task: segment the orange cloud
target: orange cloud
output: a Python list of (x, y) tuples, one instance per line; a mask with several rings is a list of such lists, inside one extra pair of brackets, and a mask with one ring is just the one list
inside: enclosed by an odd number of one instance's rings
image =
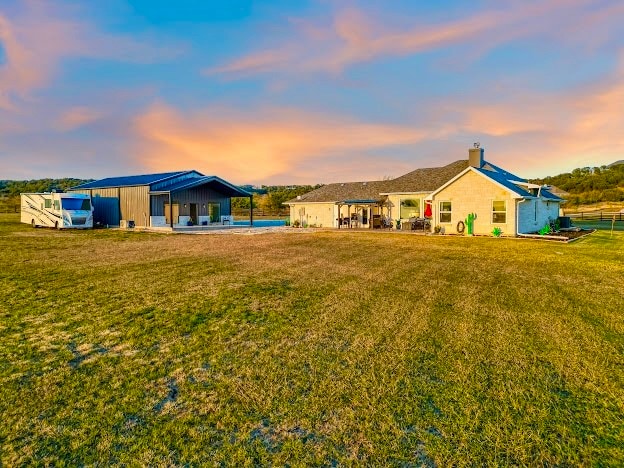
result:
[[(206, 173), (214, 173), (238, 182), (264, 182), (271, 178), (286, 174), (290, 180), (325, 180), (324, 173), (339, 161), (348, 158), (352, 165), (358, 165), (359, 161), (353, 160), (355, 153), (376, 148), (412, 144), (424, 138), (424, 133), (411, 127), (364, 123), (338, 117), (328, 117), (285, 109), (272, 109), (260, 111), (251, 117), (249, 113), (235, 112), (224, 109), (215, 109), (192, 115), (184, 115), (163, 104), (153, 106), (135, 120), (135, 128), (140, 139), (138, 150), (141, 163), (152, 171), (165, 171), (182, 167), (195, 168)], [(314, 173), (302, 173), (303, 167), (314, 161)]]
[(624, 153), (624, 113), (624, 70), (619, 69), (601, 82), (554, 94), (549, 94), (533, 91), (507, 98), (496, 104), (483, 104), (476, 101), (450, 102), (442, 105), (447, 113), (450, 109), (461, 110), (462, 118), (449, 132), (456, 135), (465, 134), (479, 135), (486, 140), (494, 141), (495, 152), (508, 161), (505, 167), (522, 175), (529, 167), (536, 174), (544, 174), (571, 169), (575, 167), (607, 164), (621, 158)]

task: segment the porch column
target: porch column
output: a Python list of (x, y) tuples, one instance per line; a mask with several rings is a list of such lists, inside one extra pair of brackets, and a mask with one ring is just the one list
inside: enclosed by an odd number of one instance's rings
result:
[(173, 231), (173, 214), (172, 201), (171, 192), (168, 193), (169, 204), (169, 208), (170, 214), (169, 212), (170, 220), (170, 226)]
[(347, 205), (348, 207), (348, 222), (349, 228), (353, 227), (351, 225), (351, 218), (350, 211), (351, 205)]

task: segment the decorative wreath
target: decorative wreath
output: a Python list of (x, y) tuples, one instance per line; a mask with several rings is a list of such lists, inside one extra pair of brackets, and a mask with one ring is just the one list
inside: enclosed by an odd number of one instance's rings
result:
[(463, 221), (459, 221), (457, 224), (456, 228), (458, 233), (463, 233), (465, 229), (465, 224)]

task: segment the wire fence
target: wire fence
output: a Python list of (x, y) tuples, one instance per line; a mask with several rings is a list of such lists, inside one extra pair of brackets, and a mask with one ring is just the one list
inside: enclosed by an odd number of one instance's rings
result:
[(616, 222), (624, 222), (624, 212), (622, 211), (615, 212), (609, 211), (598, 210), (596, 211), (570, 213), (565, 212), (565, 216), (569, 217), (573, 220), (592, 221), (612, 221), (615, 219)]

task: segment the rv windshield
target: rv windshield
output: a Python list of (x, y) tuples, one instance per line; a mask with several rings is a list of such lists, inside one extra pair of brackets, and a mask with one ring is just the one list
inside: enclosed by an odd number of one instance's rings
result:
[(66, 210), (81, 210), (88, 211), (91, 209), (90, 200), (81, 198), (62, 198), (62, 208)]

